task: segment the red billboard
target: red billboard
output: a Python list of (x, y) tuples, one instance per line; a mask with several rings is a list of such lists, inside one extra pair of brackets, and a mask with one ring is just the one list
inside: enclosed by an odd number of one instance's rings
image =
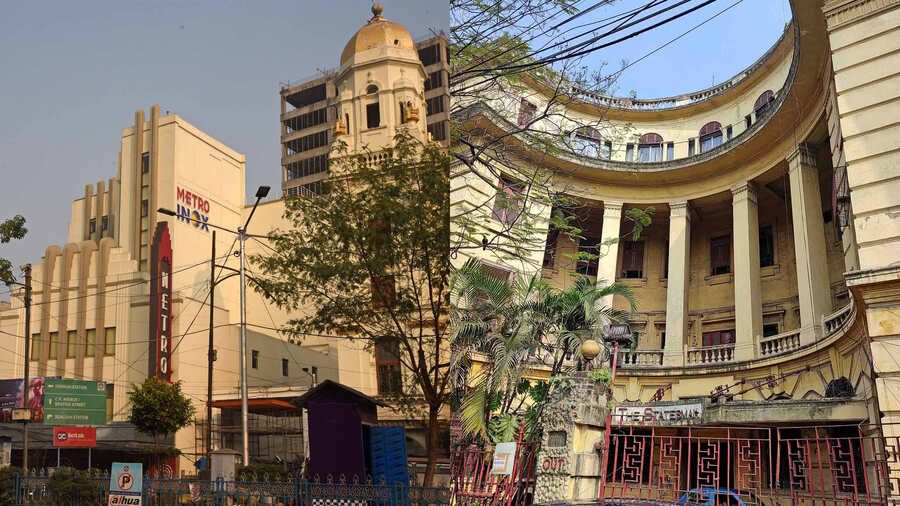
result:
[(171, 343), (172, 333), (171, 329), (172, 265), (172, 246), (167, 222), (158, 222), (156, 228), (151, 246), (150, 257), (151, 280), (150, 287), (150, 313), (149, 376), (154, 377), (167, 382), (171, 382)]
[(90, 427), (54, 427), (54, 438), (53, 443), (55, 447), (96, 447), (96, 428)]

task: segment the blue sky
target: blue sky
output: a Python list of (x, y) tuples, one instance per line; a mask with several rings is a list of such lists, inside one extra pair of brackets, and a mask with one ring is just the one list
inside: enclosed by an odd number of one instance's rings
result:
[[(5, 119), (0, 124), (0, 219), (22, 213), (28, 220), (29, 233), (25, 240), (0, 246), (0, 254), (17, 264), (38, 261), (48, 245), (65, 242), (72, 200), (83, 194), (84, 185), (114, 176), (121, 129), (132, 123), (134, 111), (158, 103), (163, 111), (173, 111), (247, 157), (248, 191), (252, 193), (259, 184), (280, 187), (279, 82), (299, 80), (316, 73), (316, 69), (336, 66), (345, 41), (368, 19), (371, 0), (234, 1), (155, 1), (127, 2), (100, 0), (88, 2), (8, 2), (0, 19), (0, 107)], [(725, 14), (624, 73), (618, 83), (620, 95), (634, 90), (642, 97), (664, 96), (703, 88), (727, 78), (753, 62), (778, 38), (791, 12), (785, 0), (744, 0)], [(607, 60), (613, 67), (622, 59), (635, 59), (734, 2), (719, 0), (701, 11), (637, 39), (592, 55), (585, 62), (593, 67)], [(382, 0), (387, 18), (405, 25), (417, 39), (435, 29), (447, 29), (448, 0)], [(634, 7), (639, 2), (622, 0), (591, 14), (596, 19)]]
[[(17, 264), (39, 261), (47, 245), (65, 243), (72, 201), (84, 193), (84, 185), (114, 176), (121, 129), (132, 124), (135, 110), (159, 103), (163, 112), (171, 110), (247, 157), (248, 192), (264, 183), (280, 189), (279, 81), (298, 80), (316, 73), (317, 68), (336, 67), (347, 39), (370, 18), (371, 0), (213, 1), (93, 1), (5, 2), (0, 22), (0, 109), (5, 117), (0, 124), (0, 219), (23, 213), (30, 231), (24, 240), (0, 246), (0, 254)], [(447, 0), (382, 0), (387, 18), (405, 25), (416, 39), (428, 35), (431, 29), (446, 29), (450, 13)]]
[[(629, 68), (620, 75), (613, 91), (615, 95), (629, 95), (633, 89), (640, 98), (658, 98), (703, 89), (728, 79), (757, 60), (781, 36), (786, 22), (792, 18), (788, 0), (719, 0), (694, 12), (642, 35), (596, 52), (584, 58), (582, 63), (591, 69), (597, 69), (606, 62), (604, 73), (621, 69), (621, 61), (633, 62), (720, 12), (724, 12), (676, 41)], [(576, 25), (585, 24), (628, 11), (646, 3), (646, 0), (621, 0), (590, 12), (577, 20)], [(651, 24), (701, 3), (697, 0), (676, 8), (635, 28)], [(579, 7), (590, 5), (595, 1), (583, 0), (577, 3)], [(568, 37), (591, 28), (587, 27), (570, 33)], [(624, 31), (604, 41), (629, 33)], [(655, 11), (675, 1), (650, 10)]]

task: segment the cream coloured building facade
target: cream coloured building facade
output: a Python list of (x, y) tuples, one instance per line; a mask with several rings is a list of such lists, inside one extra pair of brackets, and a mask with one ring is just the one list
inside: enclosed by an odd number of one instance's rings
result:
[[(30, 375), (97, 380), (109, 384), (108, 419), (113, 425), (127, 420), (130, 413), (127, 393), (131, 385), (142, 382), (153, 371), (150, 355), (150, 244), (158, 223), (167, 222), (173, 248), (172, 352), (172, 381), (180, 381), (197, 409), (197, 418), (204, 419), (207, 396), (207, 345), (210, 310), (213, 314), (217, 358), (214, 369), (213, 400), (226, 401), (238, 398), (240, 361), (238, 351), (240, 312), (238, 280), (235, 276), (216, 285), (215, 308), (208, 307), (212, 229), (203, 222), (234, 230), (245, 223), (253, 206), (247, 200), (245, 156), (175, 115), (161, 116), (158, 105), (148, 111), (136, 111), (133, 125), (122, 130), (117, 167), (108, 179), (84, 187), (84, 196), (74, 201), (64, 244), (48, 246), (43, 258), (33, 266), (32, 346)], [(329, 139), (343, 139), (351, 150), (378, 150), (391, 145), (398, 128), (405, 128), (420, 140), (427, 140), (425, 81), (427, 74), (409, 34), (404, 27), (387, 21), (378, 13), (352, 37), (340, 58), (341, 65), (330, 81), (338, 92), (334, 104), (343, 117), (343, 131), (326, 130)], [(319, 382), (330, 379), (372, 396), (379, 395), (376, 355), (357, 341), (329, 336), (309, 336), (300, 342), (290, 342), (276, 331), (291, 317), (249, 289), (247, 299), (248, 344), (247, 369), (251, 398), (275, 397), (294, 398), (311, 386), (313, 369)], [(0, 378), (23, 377), (26, 321), (21, 289), (0, 305), (0, 347), (10, 351), (10, 360), (0, 362)], [(283, 220), (284, 199), (260, 202), (247, 231), (262, 235), (289, 224)], [(184, 453), (180, 466), (183, 471), (193, 469), (192, 462), (202, 455), (205, 441), (200, 427), (189, 427), (175, 434), (174, 444)], [(251, 460), (265, 461), (277, 456), (288, 461), (302, 457), (302, 449), (260, 449), (251, 429)], [(217, 263), (237, 267), (235, 238), (219, 230), (216, 236)], [(410, 438), (425, 447), (421, 426), (412, 421)], [(266, 252), (260, 241), (247, 240), (246, 255)], [(381, 117), (373, 123), (367, 114), (374, 103)], [(212, 446), (241, 444), (223, 437)], [(161, 207), (176, 212), (174, 217), (155, 212)], [(401, 422), (400, 416), (386, 409), (383, 415)]]
[[(616, 402), (638, 406), (728, 398), (704, 424), (799, 424), (884, 422), (885, 433), (894, 434), (898, 413), (895, 357), (900, 256), (900, 230), (897, 219), (900, 139), (897, 135), (900, 22), (900, 3), (891, 1), (792, 2), (793, 19), (775, 45), (748, 69), (714, 87), (674, 97), (648, 100), (605, 96), (574, 89), (553, 103), (554, 115), (569, 118), (569, 125), (538, 119), (553, 92), (542, 83), (526, 78), (522, 92), (484, 97), (454, 108), (463, 130), (496, 133), (533, 129), (560, 134), (566, 147), (558, 154), (531, 152), (522, 133), (507, 137), (512, 168), (499, 162), (493, 167), (459, 165), (452, 175), (451, 213), (481, 213), (480, 237), (497, 247), (460, 249), (457, 264), (476, 257), (499, 273), (537, 273), (555, 287), (568, 287), (576, 273), (607, 282), (615, 281), (631, 286), (639, 306), (629, 323), (638, 336), (635, 347), (620, 353), (613, 393)], [(573, 198), (585, 240), (572, 240), (547, 228), (551, 209), (539, 202), (524, 210), (539, 224), (525, 255), (495, 254), (514, 239), (495, 195), (516, 193), (516, 177), (536, 167), (550, 175), (550, 188)], [(654, 207), (653, 225), (636, 241), (628, 241), (627, 209)], [(569, 256), (579, 251), (598, 253), (598, 245), (611, 238), (622, 239), (593, 262), (574, 263)], [(847, 378), (855, 391), (850, 398), (836, 399), (826, 392), (839, 378)], [(574, 452), (593, 452), (593, 440), (586, 438)], [(627, 310), (626, 301), (615, 299), (612, 306)]]

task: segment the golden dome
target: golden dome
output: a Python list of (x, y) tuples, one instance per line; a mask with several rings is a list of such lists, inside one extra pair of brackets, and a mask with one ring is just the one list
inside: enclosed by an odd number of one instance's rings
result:
[(401, 25), (387, 20), (381, 16), (384, 7), (377, 3), (372, 6), (373, 17), (350, 38), (341, 55), (341, 66), (355, 54), (378, 47), (395, 47), (409, 49), (415, 51), (413, 40), (409, 32)]

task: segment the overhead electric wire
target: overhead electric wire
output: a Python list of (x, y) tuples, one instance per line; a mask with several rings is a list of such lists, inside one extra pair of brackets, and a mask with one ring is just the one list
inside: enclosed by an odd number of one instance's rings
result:
[[(480, 72), (484, 74), (494, 74), (481, 81), (467, 85), (452, 91), (458, 93), (487, 83), (498, 79), (502, 77), (520, 73), (538, 67), (548, 65), (557, 61), (572, 58), (576, 58), (619, 43), (656, 28), (673, 21), (710, 4), (718, 0), (707, 0), (701, 4), (690, 8), (651, 25), (614, 40), (598, 46), (594, 46), (571, 54), (567, 53), (554, 58), (550, 58), (524, 64), (486, 69)], [(666, 10), (676, 7), (678, 5), (666, 8)], [(505, 70), (505, 72), (496, 72), (499, 70)]]

